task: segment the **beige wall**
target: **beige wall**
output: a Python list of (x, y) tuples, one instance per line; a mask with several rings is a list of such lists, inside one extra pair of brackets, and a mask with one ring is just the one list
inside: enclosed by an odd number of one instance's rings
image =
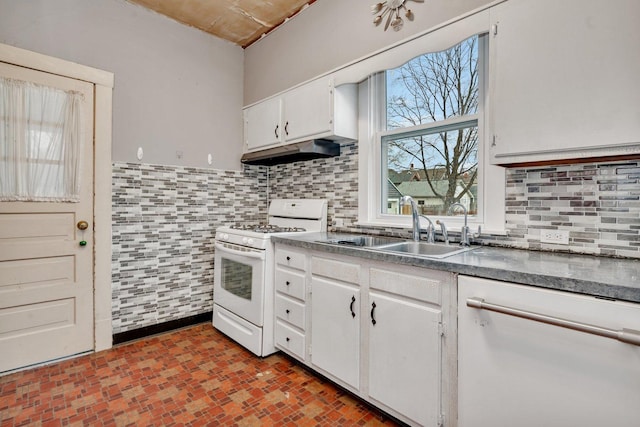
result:
[(385, 32), (383, 28), (374, 26), (370, 7), (376, 1), (354, 0), (320, 0), (264, 38), (245, 49), (244, 65), (245, 69), (244, 88), (244, 104), (247, 105), (274, 94), (334, 69), (470, 11), (492, 2), (492, 0), (426, 0), (423, 4), (407, 0), (407, 6), (414, 12), (415, 18), (413, 22), (406, 21), (403, 29), (397, 33), (390, 29)]
[[(123, 0), (0, 0), (0, 42), (109, 71), (115, 74), (113, 109), (113, 161), (136, 161), (137, 147), (144, 148), (143, 163), (166, 164), (238, 170), (240, 166), (242, 131), (241, 111), (243, 95), (243, 50), (239, 47), (178, 23)], [(207, 156), (211, 152), (213, 159), (212, 167), (207, 164)], [(177, 159), (176, 151), (182, 151), (183, 159)]]

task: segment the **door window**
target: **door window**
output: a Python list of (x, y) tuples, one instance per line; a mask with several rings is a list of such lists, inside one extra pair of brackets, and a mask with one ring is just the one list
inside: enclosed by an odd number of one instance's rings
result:
[(80, 185), (81, 119), (82, 94), (69, 90), (63, 90), (42, 85), (9, 78), (0, 77), (0, 201), (13, 201), (78, 202)]

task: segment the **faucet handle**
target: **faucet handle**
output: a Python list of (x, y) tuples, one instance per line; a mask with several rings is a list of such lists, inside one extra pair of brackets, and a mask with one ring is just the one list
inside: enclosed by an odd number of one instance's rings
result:
[(440, 227), (444, 242), (448, 245), (449, 244), (448, 231), (446, 226), (444, 222), (440, 220), (436, 220), (436, 224), (440, 226)]
[(427, 242), (430, 243), (434, 243), (435, 241), (435, 228), (432, 222), (430, 220), (429, 223), (427, 227)]
[(482, 226), (478, 225), (478, 229), (477, 233), (473, 233), (472, 236), (473, 238), (477, 238), (480, 237), (481, 233), (481, 227)]

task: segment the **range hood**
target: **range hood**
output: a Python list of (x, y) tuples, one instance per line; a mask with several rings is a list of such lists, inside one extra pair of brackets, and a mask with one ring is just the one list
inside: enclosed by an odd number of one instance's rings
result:
[(316, 139), (298, 143), (280, 146), (264, 150), (244, 154), (241, 159), (241, 163), (252, 165), (264, 165), (269, 166), (309, 160), (320, 158), (326, 158), (340, 155), (340, 145), (334, 141), (322, 139)]

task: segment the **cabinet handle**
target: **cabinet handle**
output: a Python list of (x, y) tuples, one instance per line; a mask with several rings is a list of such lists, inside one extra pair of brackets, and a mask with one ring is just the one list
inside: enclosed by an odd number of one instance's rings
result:
[(275, 136), (278, 140), (279, 136), (278, 132), (279, 128), (279, 124), (277, 124), (274, 131), (275, 135)]
[(290, 285), (290, 281), (286, 281), (285, 285), (286, 283), (286, 286), (288, 286)]
[(290, 338), (288, 337), (286, 337), (286, 341), (289, 342), (290, 340)]
[(356, 315), (353, 308), (355, 301), (356, 301), (355, 296), (352, 296), (352, 298), (350, 304), (350, 311), (353, 319)]
[(466, 299), (466, 305), (473, 308), (482, 309), (496, 312), (538, 322), (583, 332), (617, 340), (626, 343), (640, 346), (640, 331), (624, 328), (620, 330), (615, 330), (573, 321), (518, 309), (486, 302), (483, 298), (476, 297)]
[(288, 136), (289, 135), (288, 130), (288, 126), (289, 122), (287, 121), (285, 124), (285, 128), (284, 128), (286, 136)]
[(377, 322), (374, 316), (375, 316), (375, 310), (376, 306), (375, 302), (372, 302), (372, 306), (370, 315), (371, 317), (371, 321), (374, 326)]
[(290, 312), (290, 310), (288, 309), (286, 309), (286, 314), (289, 314)]
[(287, 261), (290, 261), (291, 259), (288, 255), (286, 258)]

